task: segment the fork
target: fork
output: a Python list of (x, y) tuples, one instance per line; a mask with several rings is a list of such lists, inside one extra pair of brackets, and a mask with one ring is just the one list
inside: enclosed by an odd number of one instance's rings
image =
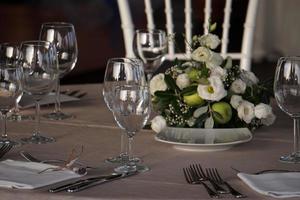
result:
[(211, 198), (219, 198), (219, 195), (215, 192), (205, 183), (196, 178), (194, 174), (190, 168), (189, 169), (187, 168), (183, 168), (183, 172), (186, 180), (188, 182), (186, 183), (193, 184), (202, 184)]
[(10, 151), (13, 146), (13, 145), (6, 143), (5, 143), (1, 146), (0, 151), (0, 158), (1, 158), (9, 151)]
[(197, 178), (201, 181), (209, 181), (210, 183), (219, 194), (224, 194), (229, 192), (227, 191), (219, 185), (213, 180), (205, 174), (200, 164), (193, 164), (189, 166), (191, 167), (191, 168), (194, 172)]
[(226, 186), (228, 189), (231, 195), (232, 195), (236, 198), (244, 198), (248, 197), (242, 194), (236, 190), (226, 181), (222, 178), (221, 177), (217, 169), (215, 168), (208, 168), (207, 172), (207, 176), (209, 177), (216, 182), (220, 184), (226, 185)]

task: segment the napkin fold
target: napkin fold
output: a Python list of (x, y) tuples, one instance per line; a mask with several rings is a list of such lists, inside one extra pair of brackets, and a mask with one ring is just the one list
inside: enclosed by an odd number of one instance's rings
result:
[(256, 175), (243, 173), (239, 173), (237, 174), (240, 179), (244, 182), (251, 188), (257, 192), (266, 195), (271, 196), (277, 198), (300, 197), (300, 173), (298, 172), (289, 172), (285, 173), (269, 173)]
[(49, 168), (57, 166), (42, 163), (30, 162), (19, 161), (9, 160), (5, 160), (0, 163), (0, 187), (10, 188), (25, 189), (33, 189), (49, 185), (70, 179), (77, 178), (81, 176), (70, 170), (64, 170), (54, 171), (50, 170), (39, 174), (42, 170)]

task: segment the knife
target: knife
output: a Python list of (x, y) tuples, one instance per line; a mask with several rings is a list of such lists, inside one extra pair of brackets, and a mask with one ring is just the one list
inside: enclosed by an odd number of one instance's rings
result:
[(129, 172), (121, 174), (119, 174), (112, 176), (107, 177), (103, 179), (98, 180), (94, 180), (87, 182), (83, 182), (79, 184), (74, 185), (68, 188), (67, 191), (67, 192), (71, 192), (70, 193), (82, 191), (82, 190), (87, 189), (94, 186), (109, 182), (120, 179), (131, 176), (135, 175), (139, 172), (136, 171), (134, 172)]
[(87, 183), (93, 181), (105, 180), (107, 178), (119, 177), (120, 174), (110, 174), (112, 175), (101, 176), (93, 177), (85, 179), (78, 180), (74, 182), (69, 183), (55, 188), (50, 188), (48, 191), (52, 193), (54, 193), (66, 190), (71, 187), (74, 186), (84, 183)]

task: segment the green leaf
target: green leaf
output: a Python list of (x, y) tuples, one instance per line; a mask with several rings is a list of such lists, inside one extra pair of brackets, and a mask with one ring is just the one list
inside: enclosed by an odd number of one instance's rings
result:
[(209, 28), (209, 32), (211, 32), (215, 31), (217, 27), (217, 23), (216, 22), (212, 24), (210, 24)]
[(204, 114), (197, 118), (195, 122), (195, 126), (199, 128), (203, 127), (203, 125), (208, 116), (208, 113), (204, 113)]
[(209, 129), (214, 127), (214, 121), (212, 116), (211, 116), (205, 120), (204, 127), (205, 128)]
[(180, 91), (179, 87), (177, 86), (175, 80), (169, 75), (165, 75), (165, 78), (164, 79), (166, 83), (169, 88), (175, 91)]
[(193, 114), (193, 117), (198, 118), (199, 117), (208, 111), (208, 106), (202, 106), (204, 107), (200, 107), (195, 110)]
[(173, 92), (169, 91), (157, 91), (153, 94), (157, 97), (160, 98), (168, 98), (169, 99), (174, 97), (175, 95)]
[(199, 86), (195, 85), (190, 85), (192, 86), (189, 86), (185, 88), (181, 91), (181, 95), (186, 96), (187, 95), (191, 95), (195, 93), (196, 91), (197, 93), (197, 87)]

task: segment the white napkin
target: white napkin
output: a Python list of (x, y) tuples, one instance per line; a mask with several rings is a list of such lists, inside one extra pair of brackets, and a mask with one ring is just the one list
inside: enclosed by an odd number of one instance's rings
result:
[(248, 174), (244, 173), (238, 173), (238, 177), (243, 181), (251, 188), (257, 192), (262, 194), (271, 196), (276, 198), (299, 197), (300, 197), (300, 173), (298, 172), (289, 172), (287, 173), (269, 173), (257, 175)]
[(81, 176), (70, 170), (66, 170), (52, 171), (50, 170), (39, 174), (39, 172), (50, 167), (55, 167), (55, 166), (47, 164), (42, 163), (30, 162), (19, 161), (9, 160), (5, 160), (0, 163), (0, 187), (10, 188), (27, 189), (34, 189), (66, 180), (79, 177)]

